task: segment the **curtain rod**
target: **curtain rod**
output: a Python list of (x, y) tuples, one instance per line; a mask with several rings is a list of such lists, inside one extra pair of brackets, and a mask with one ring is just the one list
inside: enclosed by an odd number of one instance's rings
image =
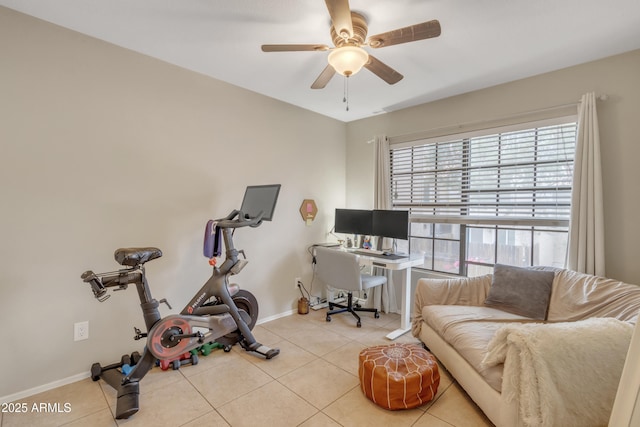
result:
[[(522, 112), (490, 119), (467, 122), (455, 125), (452, 125), (435, 128), (420, 132), (401, 135), (389, 138), (390, 144), (409, 141), (417, 139), (421, 139), (421, 136), (427, 133), (438, 133), (448, 131), (454, 131), (462, 129), (466, 127), (480, 125), (487, 125), (505, 120), (538, 114), (548, 112), (576, 107), (582, 102), (580, 101), (560, 105)], [(607, 94), (602, 94), (600, 95), (596, 95), (596, 100), (605, 101), (609, 98)], [(371, 139), (365, 142), (369, 144), (373, 143), (375, 139)]]

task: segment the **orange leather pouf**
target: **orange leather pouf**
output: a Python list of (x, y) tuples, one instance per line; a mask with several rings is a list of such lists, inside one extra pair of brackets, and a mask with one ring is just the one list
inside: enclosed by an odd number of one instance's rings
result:
[(392, 410), (413, 408), (429, 402), (436, 394), (440, 379), (436, 358), (418, 344), (392, 344), (372, 347), (362, 350), (359, 355), (359, 374), (361, 387), (365, 395), (376, 404), (384, 408)]

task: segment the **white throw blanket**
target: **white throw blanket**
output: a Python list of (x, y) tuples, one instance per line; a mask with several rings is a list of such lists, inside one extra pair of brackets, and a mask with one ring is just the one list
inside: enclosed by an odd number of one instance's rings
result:
[(482, 363), (487, 367), (504, 363), (502, 392), (508, 403), (517, 398), (521, 418), (527, 426), (557, 426), (566, 427), (607, 426), (633, 330), (632, 324), (611, 318), (593, 318), (580, 321), (549, 324), (536, 323), (530, 324), (510, 324), (498, 330), (488, 346), (488, 353)]

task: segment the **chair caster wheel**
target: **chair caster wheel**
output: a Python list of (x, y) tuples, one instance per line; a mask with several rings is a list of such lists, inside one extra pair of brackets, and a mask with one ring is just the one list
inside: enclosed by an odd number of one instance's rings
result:
[(361, 328), (362, 325), (360, 321), (357, 322), (357, 327), (360, 328)]
[(326, 317), (326, 322), (330, 322), (331, 320), (331, 318), (328, 314)]
[(379, 312), (375, 312), (374, 314), (374, 318), (380, 318), (380, 316)]

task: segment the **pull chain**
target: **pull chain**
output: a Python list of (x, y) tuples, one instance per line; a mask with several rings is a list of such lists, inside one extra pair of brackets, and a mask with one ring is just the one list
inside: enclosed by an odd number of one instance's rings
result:
[(346, 111), (349, 111), (349, 76), (345, 76), (344, 82), (343, 97), (343, 103), (346, 103)]

